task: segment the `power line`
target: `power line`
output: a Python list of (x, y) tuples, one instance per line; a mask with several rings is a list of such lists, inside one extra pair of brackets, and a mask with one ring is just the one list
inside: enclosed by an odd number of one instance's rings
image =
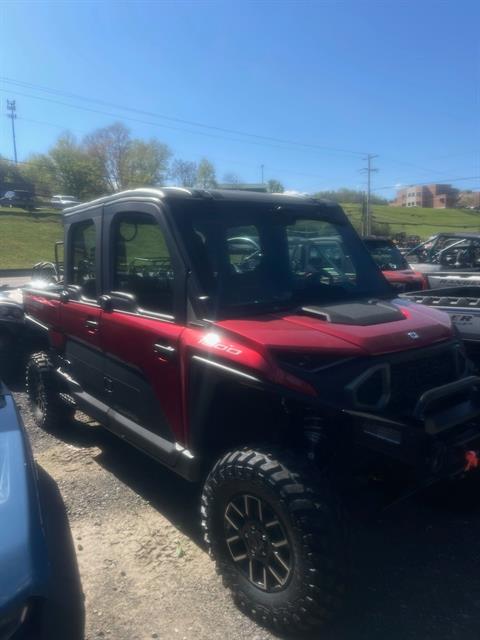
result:
[(432, 174), (433, 173), (446, 174), (447, 172), (434, 169), (429, 169), (427, 168), (408, 161), (404, 161), (389, 157), (382, 154), (382, 157), (391, 162), (398, 164), (412, 167), (424, 172)]
[[(262, 142), (249, 139), (241, 140), (202, 131), (196, 131), (170, 125), (145, 120), (129, 116), (125, 116), (114, 113), (79, 105), (74, 105), (50, 98), (38, 96), (14, 90), (8, 92), (17, 95), (56, 104), (83, 111), (105, 115), (117, 119), (119, 118), (153, 127), (165, 129), (185, 132), (210, 138), (226, 140), (232, 142), (238, 142), (244, 144), (252, 144), (263, 147), (267, 146), (272, 148), (286, 150), (288, 147), (266, 142)], [(5, 89), (0, 88), (0, 92), (7, 93)]]
[[(324, 176), (316, 174), (301, 172), (283, 167), (269, 167), (273, 173), (286, 173), (295, 175), (323, 180)], [(51, 126), (63, 130), (67, 130), (67, 127), (49, 122), (32, 119), (19, 116), (20, 120), (31, 123)], [(253, 163), (250, 163), (230, 158), (221, 157), (217, 159), (227, 163), (236, 164), (251, 168), (253, 167)], [(17, 164), (28, 165), (33, 163), (27, 161), (21, 161)], [(203, 157), (203, 154), (200, 153), (192, 155), (199, 157)], [(87, 132), (81, 132), (75, 129), (74, 132), (84, 134)]]
[[(75, 133), (82, 135), (86, 135), (88, 132), (84, 130), (72, 129), (68, 126), (46, 121), (28, 118), (23, 116), (18, 116), (19, 119), (25, 122), (49, 126), (64, 131), (72, 131)], [(299, 172), (299, 171), (283, 167), (270, 167), (272, 172), (283, 172), (304, 177), (313, 178), (320, 180), (324, 180), (325, 176), (307, 172)], [(215, 158), (227, 163), (238, 164), (243, 166), (252, 168), (252, 163), (249, 163), (235, 159), (222, 157), (217, 157)], [(192, 155), (199, 157), (203, 157), (203, 153), (195, 153)], [(28, 164), (28, 162), (24, 162), (20, 164)]]
[[(403, 186), (420, 186), (432, 184), (435, 181), (429, 180), (431, 181), (424, 182), (410, 181), (402, 184), (396, 183), (398, 184), (383, 186), (372, 190), (375, 192), (383, 190), (397, 189)], [(475, 175), (477, 176), (473, 176), (450, 178), (445, 178), (442, 180), (446, 183), (448, 183), (469, 180), (475, 180), (480, 179), (480, 175)]]
[[(35, 84), (16, 80), (6, 77), (0, 76), (0, 80), (4, 83), (50, 94), (74, 100), (78, 100), (86, 102), (150, 117), (161, 119), (230, 134), (243, 136), (248, 138), (287, 145), (346, 154), (357, 156), (364, 156), (366, 152), (362, 151), (339, 148), (274, 137), (202, 123), (197, 121), (192, 121), (168, 115), (151, 112), (127, 106), (91, 98), (86, 97), (78, 94), (66, 92)], [(38, 96), (30, 96), (27, 97), (42, 99)], [(63, 103), (59, 102), (65, 106), (75, 106)]]
[[(137, 114), (170, 121), (219, 132), (242, 136), (249, 140), (239, 140), (178, 127), (169, 126), (164, 124), (149, 122), (136, 118), (121, 116), (126, 119), (150, 126), (154, 126), (231, 141), (243, 143), (247, 142), (259, 145), (269, 146), (273, 148), (286, 148), (278, 145), (288, 145), (300, 148), (347, 154), (357, 156), (369, 155), (364, 152), (320, 145), (269, 136), (265, 136), (249, 132), (212, 125), (180, 118), (169, 115), (146, 111), (128, 106), (87, 97), (79, 94), (64, 91), (38, 84), (17, 80), (0, 75), (0, 81), (10, 85), (34, 90), (53, 95), (113, 108)], [(12, 91), (26, 97), (52, 102), (64, 106), (102, 114), (117, 118), (117, 114), (66, 103), (41, 96)], [(445, 174), (445, 172), (434, 169), (428, 169), (412, 163), (388, 157), (386, 159), (396, 163), (414, 167), (429, 173)], [(382, 187), (375, 190), (395, 188), (396, 184), (391, 187)]]
[(71, 131), (78, 134), (82, 135), (86, 135), (88, 132), (84, 130), (81, 131), (77, 129), (73, 129), (69, 126), (65, 125), (62, 125), (46, 121), (33, 119), (22, 116), (18, 116), (18, 119), (30, 123), (44, 125), (59, 129), (65, 131)]

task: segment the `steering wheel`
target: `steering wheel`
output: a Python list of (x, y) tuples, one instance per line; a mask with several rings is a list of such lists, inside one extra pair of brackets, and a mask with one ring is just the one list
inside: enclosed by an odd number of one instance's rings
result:
[(238, 273), (245, 273), (254, 270), (260, 261), (262, 256), (262, 253), (260, 249), (256, 249), (255, 251), (244, 258), (238, 263), (234, 264), (234, 270)]
[(327, 283), (330, 287), (335, 284), (335, 281), (333, 275), (324, 269), (320, 269), (313, 271), (306, 271), (305, 275), (307, 282), (311, 283), (320, 284), (325, 284), (321, 281), (324, 279), (327, 279)]

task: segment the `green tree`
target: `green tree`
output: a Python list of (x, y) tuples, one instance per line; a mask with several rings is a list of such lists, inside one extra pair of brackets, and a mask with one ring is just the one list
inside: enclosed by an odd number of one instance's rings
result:
[(61, 192), (78, 197), (80, 199), (87, 199), (101, 195), (105, 192), (106, 182), (101, 163), (90, 155), (76, 140), (69, 132), (59, 138), (56, 144), (49, 152), (49, 156), (55, 168), (56, 181)]
[(148, 141), (132, 140), (125, 155), (124, 162), (121, 188), (133, 188), (145, 186), (155, 186), (164, 184), (168, 170), (168, 162), (171, 155), (170, 149), (164, 144), (154, 139)]
[(272, 179), (268, 180), (267, 185), (268, 192), (273, 193), (283, 193), (285, 189), (284, 188), (283, 184), (279, 181), (275, 179)]
[(217, 187), (216, 173), (213, 165), (208, 159), (204, 158), (199, 161), (197, 176), (197, 183), (199, 187), (206, 189), (213, 188)]
[(110, 192), (142, 186), (153, 186), (164, 183), (168, 168), (168, 163), (171, 153), (168, 147), (155, 139), (144, 141), (131, 138), (130, 130), (120, 121), (106, 127), (98, 129), (84, 138), (83, 145), (87, 154), (101, 166), (105, 181), (106, 190)]
[(21, 172), (18, 165), (0, 156), (0, 195), (3, 195), (4, 191), (17, 189), (25, 189), (31, 186)]
[(170, 172), (171, 178), (179, 185), (183, 187), (194, 187), (197, 181), (197, 167), (196, 162), (177, 159), (172, 164)]
[(130, 129), (120, 122), (116, 122), (106, 127), (98, 129), (87, 135), (83, 141), (83, 145), (88, 155), (102, 167), (102, 171), (106, 183), (106, 187), (109, 192), (114, 192), (121, 189), (126, 188), (128, 180), (127, 175), (127, 156), (131, 144)]
[(23, 177), (34, 186), (35, 194), (42, 197), (50, 197), (55, 193), (61, 190), (58, 183), (58, 179), (56, 167), (54, 161), (49, 155), (43, 154), (32, 154), (20, 167), (20, 172)]

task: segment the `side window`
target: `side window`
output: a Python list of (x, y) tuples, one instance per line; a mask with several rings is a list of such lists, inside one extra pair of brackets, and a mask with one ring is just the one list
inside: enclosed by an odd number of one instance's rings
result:
[(113, 285), (113, 290), (128, 293), (135, 296), (139, 307), (146, 310), (173, 315), (173, 290), (174, 275), (170, 256), (164, 235), (155, 218), (151, 215), (139, 213), (119, 214), (114, 221), (112, 230), (114, 262)]
[(96, 277), (96, 228), (93, 220), (87, 220), (72, 225), (70, 232), (71, 268), (71, 276), (72, 284), (82, 287), (82, 294), (89, 299), (96, 300), (97, 296)]

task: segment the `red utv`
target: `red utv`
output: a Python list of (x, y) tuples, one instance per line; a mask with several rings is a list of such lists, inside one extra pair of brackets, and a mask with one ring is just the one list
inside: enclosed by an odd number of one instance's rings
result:
[(414, 271), (400, 251), (392, 240), (388, 238), (384, 238), (373, 236), (362, 238), (377, 265), (382, 271), (388, 281), (399, 293), (404, 292), (410, 292), (428, 288), (425, 276), (421, 272)]
[[(38, 332), (39, 347), (27, 366), (27, 389), (39, 426), (62, 428), (77, 407), (184, 478), (204, 483), (201, 516), (208, 548), (240, 608), (261, 623), (291, 633), (317, 627), (339, 609), (347, 581), (348, 534), (343, 505), (347, 489), (374, 468), (405, 469), (419, 486), (472, 469), (479, 441), (480, 379), (473, 375), (448, 315), (396, 297), (339, 205), (289, 196), (229, 191), (206, 191), (169, 188), (128, 191), (69, 209), (65, 214), (65, 281), (53, 289), (28, 289), (24, 295), (26, 319)], [(316, 250), (304, 255), (308, 239)]]

